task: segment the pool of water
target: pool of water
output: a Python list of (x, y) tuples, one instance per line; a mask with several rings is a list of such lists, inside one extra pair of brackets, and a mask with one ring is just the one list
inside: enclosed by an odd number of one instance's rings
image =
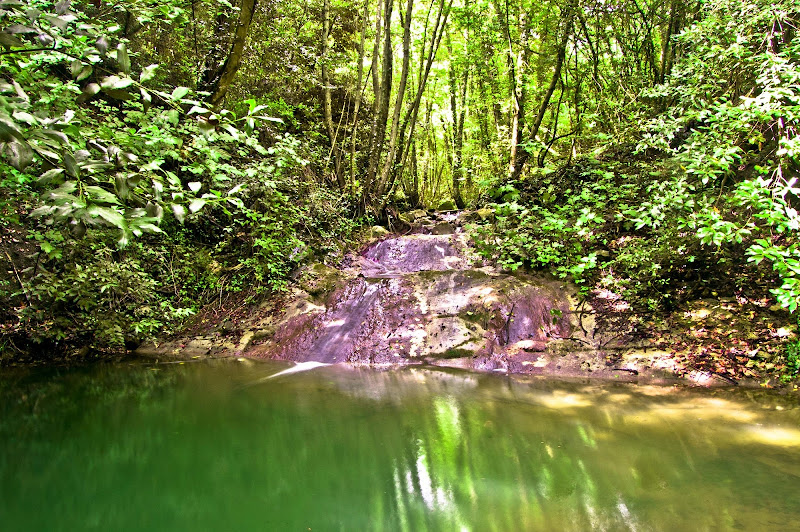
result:
[(69, 370), (20, 370), (0, 372), (0, 528), (5, 531), (66, 530), (478, 530), (790, 530), (800, 521), (800, 412), (796, 398), (763, 390), (701, 389), (528, 379), (415, 368), (384, 371), (333, 366), (267, 379), (287, 365), (269, 362), (214, 361), (179, 364), (116, 364)]

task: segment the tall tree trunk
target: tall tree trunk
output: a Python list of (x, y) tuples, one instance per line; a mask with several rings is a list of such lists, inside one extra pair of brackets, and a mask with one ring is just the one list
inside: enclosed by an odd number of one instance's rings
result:
[[(519, 16), (520, 39), (519, 48), (515, 57), (509, 29), (506, 25), (506, 31), (509, 47), (509, 61), (511, 67), (509, 73), (512, 92), (512, 101), (513, 107), (511, 123), (510, 150), (508, 174), (513, 177), (518, 176), (525, 161), (526, 157), (519, 155), (525, 150), (520, 151), (520, 146), (523, 141), (523, 132), (525, 124), (525, 111), (527, 96), (527, 68), (530, 55), (529, 40), (531, 31), (530, 20), (526, 13), (522, 12)], [(505, 15), (508, 19), (508, 11)]]
[[(397, 173), (403, 168), (410, 151), (409, 147), (413, 137), (420, 105), (425, 89), (430, 71), (445, 31), (450, 12), (452, 8), (453, 0), (440, 0), (437, 16), (432, 33), (431, 44), (426, 58), (424, 52), (421, 57), (420, 70), (415, 98), (407, 110), (399, 134), (399, 146), (397, 152), (395, 167), (391, 175), (391, 180), (387, 186), (387, 190), (391, 190)], [(406, 135), (406, 130), (410, 127), (410, 131)]]
[(354, 112), (353, 123), (351, 129), (350, 171), (349, 181), (350, 193), (355, 195), (356, 191), (356, 180), (355, 176), (356, 166), (356, 147), (359, 113), (362, 100), (362, 89), (365, 52), (365, 46), (367, 29), (369, 24), (369, 0), (364, 0), (363, 17), (363, 22), (359, 50), (359, 59)]
[(320, 60), (321, 66), (321, 78), (323, 93), (323, 101), (324, 119), (327, 132), (330, 141), (333, 142), (334, 132), (334, 127), (332, 113), (332, 99), (328, 61), (329, 42), (330, 32), (330, 0), (323, 0), (322, 13), (322, 17), (321, 56)]
[(466, 96), (470, 70), (468, 65), (464, 66), (463, 78), (460, 87), (457, 77), (456, 68), (451, 40), (448, 34), (446, 44), (451, 60), (449, 64), (450, 103), (453, 120), (453, 133), (452, 144), (453, 152), (451, 172), (452, 176), (452, 183), (453, 199), (459, 210), (465, 207), (461, 186), (464, 177), (462, 156), (463, 152), (463, 141), (464, 123), (466, 116)]
[[(321, 78), (323, 94), (323, 107), (324, 121), (330, 144), (331, 154), (336, 153), (336, 146), (337, 136), (333, 121), (332, 108), (332, 90), (330, 75), (328, 65), (329, 42), (331, 25), (330, 18), (330, 0), (323, 0), (322, 13), (323, 22), (322, 26), (321, 47)], [(345, 177), (340, 170), (339, 157), (338, 152), (335, 159), (334, 172), (336, 181), (340, 190), (343, 190), (345, 186)]]
[(376, 196), (380, 199), (387, 191), (387, 186), (389, 182), (389, 177), (396, 155), (400, 124), (400, 117), (406, 89), (408, 78), (410, 58), (411, 28), (411, 20), (413, 5), (413, 0), (407, 0), (405, 14), (400, 13), (403, 26), (403, 59), (401, 71), (401, 75), (392, 118), (392, 127), (389, 140), (389, 147), (381, 173), (380, 179), (376, 190)]
[[(571, 3), (567, 5), (566, 22), (566, 26), (556, 53), (556, 62), (549, 86), (546, 91), (540, 104), (539, 111), (530, 129), (529, 138), (534, 139), (538, 133), (548, 107), (551, 98), (561, 77), (562, 68), (565, 61), (568, 42), (572, 34), (575, 5)], [(522, 150), (518, 155), (512, 168), (511, 179), (517, 179), (520, 175), (530, 155), (527, 150)]]
[(212, 106), (218, 106), (224, 98), (238, 70), (246, 43), (248, 34), (256, 8), (257, 0), (241, 0), (239, 15), (229, 51), (223, 63), (217, 67), (210, 70), (204, 87), (210, 94), (207, 100)]
[[(369, 158), (369, 163), (364, 190), (369, 197), (373, 195), (379, 161), (385, 141), (385, 135), (388, 119), (393, 77), (393, 58), (391, 36), (391, 20), (393, 8), (393, 0), (384, 0), (383, 8), (384, 16), (383, 48), (381, 56), (382, 64), (382, 71), (375, 95), (376, 103), (376, 113), (374, 119), (374, 137), (371, 143), (372, 148)], [(367, 197), (367, 201), (371, 203), (372, 198)]]

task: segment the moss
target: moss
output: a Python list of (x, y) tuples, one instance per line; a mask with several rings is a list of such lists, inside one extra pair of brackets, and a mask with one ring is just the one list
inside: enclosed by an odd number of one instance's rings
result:
[(457, 358), (472, 357), (475, 353), (474, 351), (458, 347), (454, 347), (445, 351), (444, 353), (434, 355), (437, 358), (450, 359)]
[(338, 270), (322, 263), (318, 263), (311, 266), (301, 277), (299, 283), (301, 288), (315, 298), (320, 298), (331, 292), (338, 287), (344, 275)]

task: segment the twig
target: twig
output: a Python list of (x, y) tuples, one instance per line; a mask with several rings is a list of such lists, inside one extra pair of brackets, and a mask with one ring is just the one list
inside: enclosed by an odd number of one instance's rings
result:
[(29, 305), (31, 304), (31, 301), (27, 289), (24, 284), (14, 263), (11, 257), (6, 249), (3, 250), (10, 263), (14, 272), (18, 282)]
[(29, 53), (41, 51), (62, 51), (54, 46), (52, 47), (28, 48), (24, 48), (15, 50), (11, 50), (0, 52), (0, 56), (18, 53)]

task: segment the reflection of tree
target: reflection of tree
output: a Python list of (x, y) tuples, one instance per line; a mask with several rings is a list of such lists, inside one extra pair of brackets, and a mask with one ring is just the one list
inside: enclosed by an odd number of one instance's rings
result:
[[(573, 530), (642, 528), (700, 529), (753, 528), (766, 515), (779, 525), (800, 514), (795, 496), (798, 474), (794, 461), (799, 411), (788, 399), (757, 400), (728, 392), (661, 391), (647, 396), (641, 389), (526, 383), (473, 375), (460, 379), (457, 373), (422, 378), (427, 372), (366, 372), (330, 367), (242, 387), (262, 376), (265, 368), (203, 363), (150, 368), (117, 366), (0, 380), (0, 514), (10, 529), (52, 529), (47, 520), (57, 515), (61, 529), (86, 529), (86, 515), (94, 515), (107, 529), (194, 528), (205, 529), (422, 530)], [(742, 505), (744, 493), (768, 493), (772, 496)], [(49, 513), (39, 510), (47, 500)]]
[(414, 431), (406, 437), (402, 459), (393, 462), (393, 500), (397, 527), (404, 530), (427, 529), (456, 530), (460, 529), (501, 530), (571, 529), (580, 530), (603, 528), (620, 529), (637, 528), (637, 505), (626, 500), (641, 494), (642, 488), (636, 475), (637, 457), (642, 456), (652, 467), (645, 468), (647, 475), (655, 466), (666, 480), (673, 475), (675, 464), (666, 467), (656, 448), (651, 452), (634, 449), (639, 443), (622, 444), (617, 451), (598, 443), (598, 431), (602, 441), (613, 442), (615, 420), (613, 416), (605, 416), (605, 425), (598, 419), (581, 420), (573, 412), (521, 407), (503, 402), (477, 402), (460, 400), (452, 396), (433, 397), (416, 422)]

